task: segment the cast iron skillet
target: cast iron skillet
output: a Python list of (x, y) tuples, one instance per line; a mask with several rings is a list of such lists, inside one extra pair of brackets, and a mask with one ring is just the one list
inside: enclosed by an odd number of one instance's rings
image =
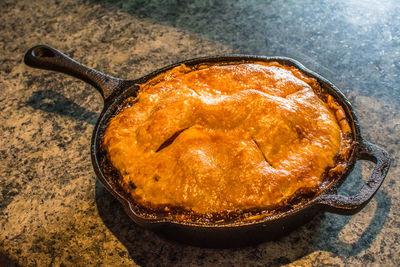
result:
[[(358, 120), (351, 105), (342, 93), (329, 81), (317, 74), (309, 70), (293, 59), (282, 57), (267, 57), (243, 55), (231, 55), (215, 56), (191, 59), (164, 67), (136, 80), (125, 80), (112, 77), (85, 66), (73, 60), (54, 48), (40, 44), (28, 50), (24, 58), (25, 63), (31, 67), (59, 71), (79, 78), (95, 87), (102, 94), (104, 101), (104, 107), (94, 129), (91, 145), (91, 154), (93, 166), (97, 176), (107, 190), (121, 202), (126, 212), (134, 222), (144, 227), (159, 231), (177, 240), (203, 246), (229, 247), (254, 243), (276, 238), (299, 226), (311, 218), (318, 212), (327, 211), (340, 214), (349, 215), (357, 213), (369, 202), (382, 183), (389, 169), (390, 159), (386, 151), (364, 140), (361, 135)], [(101, 147), (102, 137), (110, 119), (117, 113), (118, 109), (127, 98), (135, 96), (139, 88), (138, 84), (142, 84), (152, 78), (183, 63), (189, 66), (195, 66), (202, 63), (252, 62), (255, 61), (276, 61), (283, 65), (294, 66), (318, 80), (325, 93), (330, 94), (343, 108), (351, 126), (355, 145), (344, 174), (330, 182), (323, 192), (288, 209), (279, 211), (266, 217), (247, 221), (235, 222), (210, 223), (189, 221), (179, 221), (145, 211), (123, 193), (115, 181), (116, 174)], [(356, 196), (348, 197), (337, 194), (337, 189), (351, 171), (357, 160), (367, 160), (377, 163), (371, 175)]]

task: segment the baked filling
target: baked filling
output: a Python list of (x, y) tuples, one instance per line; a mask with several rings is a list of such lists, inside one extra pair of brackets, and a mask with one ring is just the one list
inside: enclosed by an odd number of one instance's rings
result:
[(136, 98), (130, 99), (117, 115), (111, 119), (103, 139), (103, 147), (110, 162), (121, 173), (119, 183), (135, 202), (144, 207), (166, 211), (176, 208), (194, 214), (216, 214), (226, 212), (242, 212), (250, 210), (271, 210), (285, 205), (300, 193), (317, 193), (326, 177), (343, 173), (352, 148), (351, 130), (343, 110), (330, 96), (323, 93), (318, 82), (294, 67), (284, 66), (274, 62), (255, 62), (212, 65), (202, 65), (192, 69), (182, 65), (166, 72), (141, 85)]

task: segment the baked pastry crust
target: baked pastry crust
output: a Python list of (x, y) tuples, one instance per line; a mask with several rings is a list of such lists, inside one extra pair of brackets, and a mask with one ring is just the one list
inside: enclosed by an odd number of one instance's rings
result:
[(231, 211), (240, 212), (248, 210), (271, 210), (285, 205), (299, 193), (310, 192), (317, 193), (326, 177), (342, 173), (352, 148), (351, 130), (343, 110), (329, 95), (324, 95), (317, 81), (305, 75), (295, 67), (284, 66), (274, 62), (255, 62), (237, 64), (203, 65), (193, 69), (182, 65), (166, 72), (141, 85), (137, 97), (126, 101), (135, 104), (126, 106), (110, 121), (103, 139), (103, 146), (111, 163), (120, 173), (120, 184), (136, 203), (148, 208), (166, 210), (177, 208), (197, 214), (212, 214)]

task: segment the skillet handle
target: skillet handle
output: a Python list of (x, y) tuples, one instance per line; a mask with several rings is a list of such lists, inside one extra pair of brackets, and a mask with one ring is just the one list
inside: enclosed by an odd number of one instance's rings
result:
[(389, 169), (391, 160), (387, 152), (375, 145), (368, 142), (364, 141), (358, 153), (358, 159), (371, 161), (377, 164), (376, 165), (371, 175), (367, 181), (356, 195), (352, 197), (348, 197), (336, 194), (336, 192), (328, 191), (317, 197), (317, 203), (325, 207), (325, 210), (335, 213), (346, 215), (351, 215), (356, 213), (362, 209), (372, 198), (383, 182)]
[(134, 84), (134, 81), (119, 79), (105, 74), (81, 64), (78, 62), (72, 59), (56, 49), (46, 45), (39, 45), (29, 49), (24, 56), (24, 61), (26, 65), (36, 68), (52, 70), (68, 74), (87, 82), (95, 87), (101, 94), (105, 100), (117, 89), (126, 88)]

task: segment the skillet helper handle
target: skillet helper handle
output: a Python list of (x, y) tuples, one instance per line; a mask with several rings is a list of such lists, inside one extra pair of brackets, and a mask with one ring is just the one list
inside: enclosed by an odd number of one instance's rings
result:
[(368, 142), (364, 141), (358, 153), (358, 159), (371, 161), (377, 164), (376, 165), (371, 175), (367, 181), (356, 195), (352, 197), (343, 196), (331, 191), (326, 192), (319, 197), (317, 203), (323, 205), (327, 211), (345, 215), (351, 215), (356, 213), (362, 209), (372, 198), (383, 182), (389, 169), (391, 160), (387, 152), (375, 145)]
[(68, 74), (87, 82), (95, 87), (102, 95), (105, 100), (116, 90), (122, 87), (127, 87), (127, 82), (131, 82), (131, 81), (119, 79), (105, 74), (81, 64), (54, 48), (46, 45), (39, 45), (29, 49), (24, 56), (24, 61), (26, 65), (36, 68), (43, 69), (52, 70)]

